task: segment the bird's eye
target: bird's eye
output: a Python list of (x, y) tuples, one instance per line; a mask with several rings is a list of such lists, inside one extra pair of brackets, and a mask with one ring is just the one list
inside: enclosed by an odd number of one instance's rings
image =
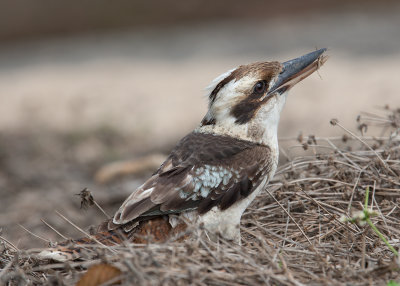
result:
[(266, 82), (264, 81), (258, 81), (255, 85), (253, 91), (254, 93), (259, 94), (263, 94), (265, 92), (266, 88)]

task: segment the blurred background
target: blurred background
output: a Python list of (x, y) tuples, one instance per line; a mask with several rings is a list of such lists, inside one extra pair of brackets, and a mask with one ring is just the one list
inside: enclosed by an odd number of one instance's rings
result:
[[(349, 129), (357, 131), (356, 117), (361, 111), (384, 113), (382, 106), (399, 107), (400, 21), (400, 3), (394, 0), (376, 1), (355, 0), (257, 1), (166, 0), (132, 1), (77, 1), (30, 0), (4, 1), (0, 3), (0, 219), (1, 235), (19, 247), (46, 246), (46, 240), (56, 241), (62, 239), (39, 220), (43, 219), (68, 237), (78, 237), (79, 233), (54, 213), (56, 209), (84, 228), (102, 221), (104, 217), (98, 209), (81, 210), (78, 193), (88, 186), (98, 203), (111, 215), (128, 194), (138, 186), (151, 171), (103, 184), (96, 182), (94, 176), (101, 167), (111, 162), (136, 158), (155, 153), (167, 153), (177, 141), (199, 123), (207, 108), (204, 89), (213, 78), (238, 65), (255, 61), (274, 60), (285, 61), (322, 47), (328, 48), (329, 60), (319, 71), (293, 89), (281, 118), (280, 138), (312, 134), (319, 136), (341, 135), (343, 131), (328, 124), (331, 118), (336, 118)], [(20, 225), (46, 239), (42, 240), (29, 234)]]

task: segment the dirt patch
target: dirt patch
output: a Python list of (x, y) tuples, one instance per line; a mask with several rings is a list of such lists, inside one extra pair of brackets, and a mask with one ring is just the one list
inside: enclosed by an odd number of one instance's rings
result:
[[(80, 210), (80, 198), (76, 195), (86, 186), (96, 195), (97, 200), (112, 214), (126, 196), (141, 183), (143, 174), (139, 176), (129, 176), (110, 185), (95, 184), (94, 175), (98, 169), (107, 163), (143, 155), (153, 152), (146, 141), (133, 137), (127, 137), (110, 128), (103, 127), (98, 129), (72, 133), (49, 133), (45, 132), (3, 133), (0, 137), (0, 192), (1, 200), (0, 223), (4, 236), (21, 248), (43, 246), (43, 242), (32, 237), (27, 237), (19, 224), (51, 241), (56, 241), (60, 238), (39, 220), (43, 219), (69, 236), (75, 236), (80, 233), (71, 228), (61, 219), (55, 215), (55, 210), (61, 211), (80, 225), (87, 226), (101, 222), (103, 215), (95, 210)], [(165, 151), (170, 147), (166, 144)], [(157, 148), (158, 152), (164, 149)], [(152, 170), (144, 174), (148, 175)]]

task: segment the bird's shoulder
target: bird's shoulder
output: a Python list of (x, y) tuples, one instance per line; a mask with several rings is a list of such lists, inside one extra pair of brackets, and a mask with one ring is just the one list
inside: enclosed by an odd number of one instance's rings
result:
[(180, 140), (176, 146), (165, 161), (155, 173), (160, 175), (175, 168), (186, 168), (189, 166), (202, 167), (206, 165), (215, 166), (227, 166), (240, 168), (239, 164), (249, 163), (254, 160), (258, 161), (262, 158), (268, 158), (271, 152), (269, 146), (264, 145), (254, 142), (229, 136), (209, 133), (192, 132)]

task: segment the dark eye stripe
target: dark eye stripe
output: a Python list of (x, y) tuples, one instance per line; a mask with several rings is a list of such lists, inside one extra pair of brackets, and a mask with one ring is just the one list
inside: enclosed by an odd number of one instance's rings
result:
[(262, 80), (257, 82), (254, 86), (252, 91), (248, 96), (238, 103), (232, 108), (231, 113), (236, 119), (235, 122), (238, 124), (244, 124), (250, 121), (255, 115), (261, 106), (267, 102), (271, 98), (262, 98), (268, 89), (268, 84), (266, 80)]

